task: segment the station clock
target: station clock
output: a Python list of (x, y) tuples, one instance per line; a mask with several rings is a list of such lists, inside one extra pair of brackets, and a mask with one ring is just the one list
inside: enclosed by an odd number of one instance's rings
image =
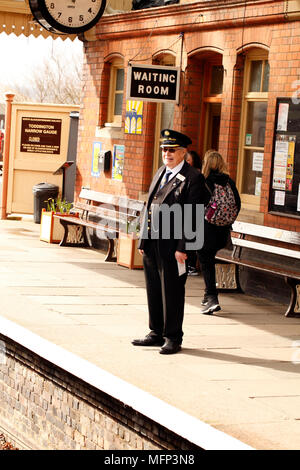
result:
[(42, 26), (49, 31), (54, 33), (79, 34), (91, 29), (99, 20), (103, 14), (106, 4), (106, 0), (28, 0), (31, 11), (34, 17), (38, 22)]

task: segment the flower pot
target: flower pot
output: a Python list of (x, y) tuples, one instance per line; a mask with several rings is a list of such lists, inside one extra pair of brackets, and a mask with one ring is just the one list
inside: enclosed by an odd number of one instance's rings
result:
[[(63, 227), (58, 219), (54, 217), (55, 211), (46, 211), (46, 209), (42, 209), (41, 217), (40, 236), (40, 240), (45, 241), (49, 243), (60, 243), (64, 235), (64, 231)], [(73, 217), (78, 215), (63, 213), (59, 213), (59, 215), (63, 215), (65, 217), (71, 216)]]
[(119, 236), (117, 250), (117, 264), (127, 267), (131, 269), (143, 269), (143, 264), (142, 257), (139, 252), (137, 248), (138, 240), (137, 236), (134, 234), (130, 234), (120, 233)]

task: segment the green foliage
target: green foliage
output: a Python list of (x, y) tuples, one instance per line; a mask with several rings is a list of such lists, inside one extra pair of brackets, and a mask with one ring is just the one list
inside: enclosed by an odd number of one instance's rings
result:
[(61, 197), (57, 197), (56, 199), (50, 198), (47, 201), (47, 211), (51, 211), (61, 213), (65, 213), (69, 214), (70, 211), (72, 207), (72, 203), (68, 203), (64, 198), (62, 201)]

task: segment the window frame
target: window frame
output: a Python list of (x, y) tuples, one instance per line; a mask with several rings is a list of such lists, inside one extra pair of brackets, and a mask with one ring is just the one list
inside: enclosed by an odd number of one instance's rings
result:
[[(204, 157), (206, 151), (210, 149), (211, 146), (209, 145), (211, 129), (211, 118), (213, 110), (212, 106), (217, 103), (220, 107), (220, 116), (222, 112), (222, 103), (224, 84), (224, 68), (222, 62), (222, 57), (217, 58), (205, 61), (204, 68), (204, 82), (202, 102), (203, 103), (201, 113), (202, 118), (201, 119), (203, 123), (203, 138), (202, 153)], [(214, 66), (218, 66), (223, 68), (223, 78), (222, 93), (218, 94), (211, 93), (210, 89), (211, 89), (212, 74)]]
[(241, 120), (239, 140), (238, 165), (237, 170), (237, 187), (240, 193), (243, 206), (246, 209), (259, 212), (260, 208), (261, 196), (252, 195), (242, 192), (243, 186), (243, 180), (245, 168), (245, 162), (246, 158), (245, 155), (247, 150), (251, 150), (265, 152), (265, 147), (247, 146), (245, 144), (247, 121), (248, 104), (251, 102), (266, 102), (268, 107), (268, 92), (249, 92), (251, 72), (251, 63), (254, 61), (263, 61), (263, 65), (261, 81), (262, 86), (265, 66), (265, 62), (268, 61), (268, 51), (261, 49), (255, 49), (248, 52), (245, 62), (244, 75), (243, 92), (241, 116)]
[[(125, 70), (124, 66), (123, 61), (119, 59), (114, 59), (110, 64), (110, 82), (109, 87), (108, 106), (107, 121), (104, 126), (118, 127), (122, 127), (122, 121), (124, 98), (124, 91), (125, 87), (123, 85), (123, 90), (116, 90), (117, 80), (117, 74), (118, 70), (123, 69), (124, 71), (124, 80), (125, 78)], [(123, 94), (122, 107), (122, 111), (120, 115), (115, 115), (115, 109), (116, 95), (119, 94)]]

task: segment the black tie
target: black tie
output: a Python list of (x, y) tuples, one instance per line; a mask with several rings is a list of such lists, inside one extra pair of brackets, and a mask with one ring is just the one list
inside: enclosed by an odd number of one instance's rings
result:
[(173, 173), (170, 171), (166, 171), (166, 172), (163, 178), (162, 179), (160, 186), (160, 189), (167, 184), (171, 174)]

